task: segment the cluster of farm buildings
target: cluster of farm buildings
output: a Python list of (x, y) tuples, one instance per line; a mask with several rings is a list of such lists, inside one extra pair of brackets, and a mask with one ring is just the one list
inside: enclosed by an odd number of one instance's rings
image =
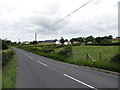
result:
[[(62, 44), (58, 41), (54, 40), (47, 40), (43, 41), (38, 41), (38, 44)], [(30, 44), (30, 42), (28, 41), (23, 41), (22, 44)], [(71, 42), (65, 42), (64, 44), (66, 45), (70, 43)]]
[[(37, 41), (38, 44), (61, 44), (60, 41), (52, 40), (47, 40), (43, 41)], [(30, 41), (23, 41), (22, 44), (30, 44)], [(113, 40), (120, 40), (120, 37), (115, 37), (117, 38), (113, 38)], [(69, 42), (65, 41), (67, 42), (64, 42), (64, 46), (65, 45), (72, 43), (68, 41)], [(75, 44), (79, 42), (73, 42)]]

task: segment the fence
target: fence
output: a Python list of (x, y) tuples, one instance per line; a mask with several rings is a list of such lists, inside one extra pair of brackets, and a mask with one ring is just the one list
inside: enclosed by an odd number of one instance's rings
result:
[[(68, 57), (75, 60), (91, 60), (96, 61), (97, 60), (101, 61), (106, 60), (110, 60), (114, 55), (113, 56), (101, 53), (97, 53), (96, 55), (89, 53), (84, 54), (80, 54), (76, 53), (77, 54), (68, 53)], [(71, 54), (71, 55), (70, 56), (70, 54)]]

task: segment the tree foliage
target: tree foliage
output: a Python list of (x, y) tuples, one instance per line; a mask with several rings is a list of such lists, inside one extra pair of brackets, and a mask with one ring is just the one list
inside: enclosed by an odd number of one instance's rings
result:
[(59, 40), (62, 45), (66, 42), (65, 41), (63, 37), (62, 36), (60, 40)]
[(3, 49), (8, 49), (8, 48), (11, 43), (11, 41), (9, 40), (2, 40), (2, 49), (5, 50)]
[(111, 44), (112, 42), (113, 36), (112, 35), (101, 37), (96, 37), (96, 38), (91, 35), (92, 36), (89, 36), (85, 38), (83, 37), (73, 38), (69, 41), (73, 44), (75, 43), (73, 42), (79, 43), (83, 43), (88, 44), (86, 43), (90, 42), (94, 44)]
[(59, 55), (64, 56), (66, 58), (70, 58), (72, 54), (72, 46), (70, 45), (66, 45), (68, 46), (64, 47), (64, 49), (57, 54), (61, 54)]

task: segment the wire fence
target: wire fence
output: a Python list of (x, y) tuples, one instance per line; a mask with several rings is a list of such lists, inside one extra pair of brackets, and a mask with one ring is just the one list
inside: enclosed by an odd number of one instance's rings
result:
[(70, 59), (79, 60), (88, 60), (99, 61), (97, 60), (101, 61), (106, 60), (110, 60), (114, 55), (113, 56), (101, 53), (97, 53), (96, 55), (88, 53), (84, 54), (82, 54), (82, 55), (77, 53), (75, 54), (69, 53), (72, 55), (68, 55)]

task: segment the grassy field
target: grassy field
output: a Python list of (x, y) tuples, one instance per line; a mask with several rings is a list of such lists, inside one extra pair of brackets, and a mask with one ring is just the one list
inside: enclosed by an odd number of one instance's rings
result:
[(86, 60), (86, 55), (87, 53), (91, 56), (93, 60), (100, 60), (100, 55), (98, 54), (101, 54), (101, 60), (106, 61), (107, 60), (108, 61), (118, 53), (118, 46), (73, 46), (72, 51), (73, 55), (73, 59), (78, 60)]

